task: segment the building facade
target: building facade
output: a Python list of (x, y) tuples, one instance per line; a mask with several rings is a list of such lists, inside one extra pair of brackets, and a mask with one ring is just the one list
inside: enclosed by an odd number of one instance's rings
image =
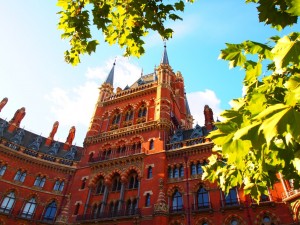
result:
[[(72, 126), (65, 142), (55, 141), (55, 134), (60, 124), (55, 121), (48, 137), (43, 137), (20, 128), (20, 124), (26, 113), (24, 108), (18, 109), (10, 121), (0, 120), (0, 225), (21, 224), (60, 224), (167, 225), (260, 225), (299, 224), (299, 190), (294, 189), (291, 181), (287, 181), (280, 177), (267, 196), (262, 196), (260, 204), (252, 201), (251, 196), (244, 195), (242, 189), (233, 188), (226, 196), (216, 184), (202, 180), (203, 168), (212, 152), (213, 143), (207, 137), (208, 133), (215, 129), (212, 109), (208, 105), (204, 106), (205, 126), (193, 125), (193, 120), (185, 93), (184, 78), (180, 72), (174, 72), (169, 62), (165, 47), (160, 64), (153, 73), (141, 76), (135, 83), (122, 89), (113, 87), (115, 63), (100, 89), (93, 116), (82, 147), (72, 145), (76, 129)], [(4, 98), (0, 104), (0, 111), (7, 104), (8, 99)]]

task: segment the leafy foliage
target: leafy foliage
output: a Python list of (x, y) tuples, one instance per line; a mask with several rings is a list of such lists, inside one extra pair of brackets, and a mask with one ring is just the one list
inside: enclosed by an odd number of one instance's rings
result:
[(57, 5), (61, 7), (62, 11), (58, 12), (60, 19), (58, 26), (63, 32), (62, 39), (69, 39), (71, 48), (65, 52), (65, 58), (66, 62), (76, 65), (80, 62), (80, 55), (88, 53), (89, 54), (96, 51), (96, 47), (99, 43), (98, 38), (92, 37), (91, 28), (95, 27), (103, 33), (105, 37), (105, 41), (111, 44), (116, 44), (125, 49), (124, 55), (128, 56), (131, 55), (139, 57), (145, 51), (143, 47), (144, 43), (143, 38), (148, 34), (149, 30), (157, 31), (163, 39), (168, 39), (172, 36), (173, 30), (165, 27), (166, 20), (180, 20), (181, 18), (178, 14), (184, 11), (185, 4), (182, 0), (172, 1), (174, 3), (167, 3), (161, 0), (58, 0)]
[[(224, 122), (216, 123), (218, 130), (213, 131), (209, 136), (216, 145), (214, 149), (215, 154), (210, 157), (210, 163), (205, 169), (204, 177), (212, 181), (217, 181), (225, 192), (235, 186), (243, 187), (245, 194), (249, 194), (259, 202), (261, 194), (267, 194), (267, 188), (272, 186), (278, 179), (278, 173), (282, 174), (285, 179), (294, 179), (295, 188), (299, 187), (300, 175), (300, 105), (300, 50), (299, 46), (300, 34), (295, 32), (281, 38), (275, 37), (271, 38), (272, 42), (267, 45), (250, 41), (246, 41), (240, 44), (227, 44), (227, 48), (221, 51), (220, 58), (229, 61), (230, 68), (238, 66), (245, 70), (244, 86), (246, 91), (244, 97), (234, 100), (232, 109), (223, 112)], [(268, 68), (267, 74), (262, 74), (263, 68)], [(257, 61), (252, 61), (254, 57)]]

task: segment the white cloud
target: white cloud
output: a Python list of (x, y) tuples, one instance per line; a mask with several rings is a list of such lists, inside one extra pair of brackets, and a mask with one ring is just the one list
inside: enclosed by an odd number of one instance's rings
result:
[[(64, 139), (71, 126), (76, 126), (76, 134), (75, 138), (79, 144), (80, 145), (83, 141), (89, 125), (90, 120), (93, 115), (95, 106), (99, 93), (99, 86), (103, 83), (112, 67), (114, 59), (109, 59), (103, 67), (89, 68), (85, 74), (87, 79), (84, 84), (72, 89), (64, 89), (59, 87), (53, 88), (49, 95), (44, 96), (51, 104), (51, 110), (56, 120), (60, 122), (60, 126), (58, 131), (63, 131)], [(124, 88), (127, 84), (130, 85), (137, 80), (142, 70), (137, 66), (129, 61), (129, 59), (122, 57), (118, 57), (115, 68), (114, 79), (114, 87), (119, 87)]]
[[(141, 69), (128, 58), (127, 58), (119, 56), (116, 59), (116, 64), (114, 74), (114, 87), (118, 87), (125, 88), (126, 84), (130, 85), (136, 81), (140, 75), (141, 73)], [(87, 79), (97, 79), (98, 84), (102, 84), (107, 77), (113, 65), (114, 59), (109, 59), (105, 64), (105, 66), (92, 68), (88, 68), (86, 75)]]
[(203, 92), (197, 92), (187, 93), (187, 96), (190, 108), (191, 113), (193, 116), (194, 120), (194, 124), (198, 123), (201, 126), (203, 126), (205, 122), (204, 115), (204, 106), (207, 105), (213, 110), (214, 116), (214, 120), (216, 121), (218, 117), (220, 120), (220, 114), (223, 110), (220, 107), (220, 100), (216, 95), (214, 91), (207, 89)]

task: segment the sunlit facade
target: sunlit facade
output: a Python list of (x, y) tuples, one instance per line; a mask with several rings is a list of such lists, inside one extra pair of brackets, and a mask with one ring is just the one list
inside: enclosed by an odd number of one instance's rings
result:
[[(204, 126), (193, 125), (193, 120), (185, 93), (184, 78), (180, 72), (173, 72), (165, 47), (160, 64), (151, 74), (143, 75), (133, 84), (124, 88), (114, 88), (115, 64), (99, 89), (99, 95), (83, 147), (74, 146), (72, 142), (76, 131), (75, 127), (71, 127), (65, 142), (56, 141), (54, 137), (60, 123), (55, 122), (48, 137), (43, 137), (20, 128), (20, 124), (25, 115), (25, 108), (19, 109), (10, 121), (0, 120), (0, 225), (23, 224), (58, 224), (169, 225), (277, 225), (299, 224), (299, 190), (294, 189), (292, 180), (287, 181), (280, 177), (274, 188), (269, 190), (269, 195), (263, 196), (259, 205), (255, 202), (239, 188), (233, 188), (225, 195), (217, 185), (202, 180), (203, 168), (212, 152), (213, 143), (207, 137), (208, 133), (215, 129), (212, 109), (207, 105), (198, 107), (204, 107)], [(6, 98), (0, 102), (0, 114), (7, 102)]]

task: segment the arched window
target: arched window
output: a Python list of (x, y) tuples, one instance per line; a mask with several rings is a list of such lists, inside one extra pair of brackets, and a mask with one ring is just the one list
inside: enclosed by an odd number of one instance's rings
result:
[(80, 203), (77, 203), (75, 207), (74, 214), (74, 215), (78, 215), (78, 214), (80, 207)]
[(92, 162), (93, 160), (94, 153), (92, 151), (89, 155), (89, 157), (88, 162)]
[(1, 165), (0, 168), (0, 176), (3, 176), (7, 168), (7, 166), (5, 165)]
[(260, 225), (275, 225), (275, 224), (272, 220), (272, 219), (269, 215), (265, 214), (262, 219), (262, 224)]
[(204, 221), (200, 224), (203, 225), (208, 225), (208, 222)]
[(103, 194), (105, 189), (104, 180), (104, 178), (100, 178), (97, 183), (96, 190), (96, 194)]
[(230, 225), (239, 225), (239, 224), (238, 220), (234, 218), (234, 220), (233, 218), (230, 222)]
[(174, 178), (178, 178), (179, 176), (179, 168), (176, 166), (173, 170), (173, 176)]
[(86, 184), (87, 180), (85, 177), (82, 181), (81, 185), (81, 189), (84, 189)]
[(56, 201), (55, 203), (54, 199), (46, 208), (45, 212), (43, 216), (43, 220), (48, 221), (53, 221), (55, 217), (57, 209)]
[(118, 113), (114, 115), (112, 120), (112, 124), (118, 124), (120, 120), (121, 115), (119, 114), (121, 113)]
[(138, 113), (138, 117), (140, 118), (141, 117), (145, 117), (147, 113), (147, 109), (145, 105), (143, 104), (139, 110)]
[(64, 181), (56, 180), (53, 190), (56, 191), (62, 192), (64, 187)]
[(181, 211), (183, 208), (183, 203), (182, 196), (178, 190), (176, 189), (172, 197), (172, 210), (175, 211)]
[(197, 164), (197, 174), (203, 174), (203, 170), (202, 165), (199, 161)]
[(152, 167), (150, 166), (149, 165), (147, 173), (147, 177), (148, 179), (152, 178), (152, 177), (153, 173), (152, 175), (153, 170), (152, 172)]
[(173, 171), (171, 166), (169, 166), (168, 169), (168, 178), (173, 178)]
[(128, 189), (134, 189), (138, 188), (138, 176), (136, 172), (132, 172), (129, 176), (129, 182)]
[(149, 149), (152, 150), (154, 149), (154, 140), (152, 138), (149, 143)]
[(200, 187), (197, 192), (197, 205), (198, 209), (205, 208), (209, 208), (209, 196), (208, 192), (205, 188), (201, 187)]
[(145, 207), (149, 207), (150, 205), (150, 195), (148, 192), (145, 197)]
[(191, 175), (196, 175), (197, 173), (197, 169), (195, 164), (193, 162), (191, 165)]
[(238, 203), (238, 198), (236, 188), (231, 188), (233, 189), (230, 189), (228, 194), (226, 195), (225, 196), (225, 205), (227, 206), (238, 205), (239, 201)]
[(129, 121), (133, 119), (133, 111), (134, 110), (130, 109), (126, 112), (125, 117), (125, 121)]
[(25, 205), (21, 214), (21, 217), (28, 218), (32, 218), (33, 216), (37, 205), (36, 200), (33, 196)]
[(179, 168), (179, 177), (184, 177), (184, 169), (183, 165), (180, 165)]
[(18, 181), (23, 183), (26, 177), (26, 171), (24, 171), (18, 170), (14, 178), (14, 181)]
[(120, 191), (121, 187), (121, 182), (120, 177), (119, 175), (115, 175), (115, 177), (113, 179), (112, 186), (112, 190), (113, 192)]
[(130, 198), (127, 202), (127, 204), (126, 208), (127, 214), (132, 215), (136, 214), (135, 213), (135, 210), (137, 205), (137, 201), (136, 199), (130, 200)]
[(44, 186), (46, 179), (45, 177), (41, 177), (40, 175), (36, 177), (34, 184), (35, 187), (41, 187), (42, 188)]
[(2, 201), (1, 205), (0, 212), (6, 213), (10, 213), (14, 204), (16, 199), (15, 194), (13, 191), (11, 192), (7, 195), (6, 195)]

